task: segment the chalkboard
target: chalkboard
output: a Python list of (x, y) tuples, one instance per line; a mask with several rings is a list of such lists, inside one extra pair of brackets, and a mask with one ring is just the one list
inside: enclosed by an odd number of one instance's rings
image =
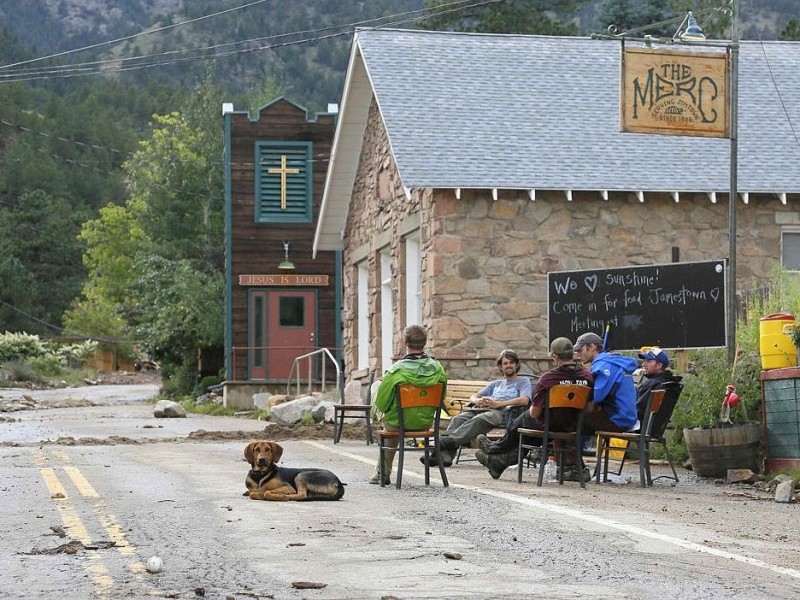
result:
[(548, 306), (549, 340), (563, 335), (573, 340), (584, 332), (591, 331), (603, 336), (607, 325), (610, 325), (608, 348), (622, 350), (638, 349), (643, 346), (657, 345), (668, 348), (726, 347), (726, 316), (725, 283), (727, 260), (706, 261), (578, 271), (552, 272), (548, 274)]

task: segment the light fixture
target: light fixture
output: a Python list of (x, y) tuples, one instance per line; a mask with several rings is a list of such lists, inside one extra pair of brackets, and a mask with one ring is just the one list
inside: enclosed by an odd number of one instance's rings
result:
[(685, 42), (698, 41), (703, 41), (707, 38), (698, 24), (696, 19), (691, 11), (689, 11), (686, 20), (686, 28), (680, 35), (680, 40)]
[(284, 270), (289, 271), (295, 269), (295, 265), (289, 260), (289, 242), (284, 242), (284, 254), (285, 252), (284, 260), (279, 263), (278, 268), (280, 270)]

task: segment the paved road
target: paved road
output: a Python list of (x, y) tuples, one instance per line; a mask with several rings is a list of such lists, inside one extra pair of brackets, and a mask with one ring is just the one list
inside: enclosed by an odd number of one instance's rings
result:
[[(328, 440), (285, 441), (284, 465), (329, 467), (347, 484), (344, 500), (330, 503), (273, 503), (250, 501), (242, 496), (247, 466), (242, 460), (243, 441), (191, 442), (178, 428), (234, 431), (239, 424), (257, 436), (265, 423), (209, 417), (165, 420), (148, 418), (146, 405), (130, 404), (104, 408), (122, 411), (103, 421), (88, 408), (48, 410), (63, 417), (41, 421), (58, 436), (78, 438), (87, 431), (99, 436), (95, 422), (102, 421), (105, 436), (130, 437), (136, 433), (151, 443), (32, 444), (0, 446), (0, 488), (4, 499), (0, 533), (0, 598), (196, 598), (201, 590), (209, 598), (578, 598), (796, 598), (800, 592), (800, 507), (758, 500), (754, 490), (699, 481), (683, 471), (678, 486), (661, 483), (647, 490), (631, 485), (549, 485), (537, 489), (529, 472), (520, 486), (510, 471), (494, 482), (474, 461), (450, 468), (451, 488), (422, 484), (420, 463), (409, 460), (402, 490), (372, 486), (365, 482), (374, 464), (376, 449), (354, 439), (335, 446)], [(164, 569), (156, 575), (145, 572), (143, 562), (156, 553), (164, 559)], [(49, 553), (72, 539), (96, 549)], [(29, 422), (0, 423), (4, 439), (14, 438), (13, 428)], [(319, 589), (295, 589), (299, 581), (326, 586)], [(64, 527), (65, 538), (54, 536), (49, 525)], [(143, 427), (163, 424), (165, 431)]]

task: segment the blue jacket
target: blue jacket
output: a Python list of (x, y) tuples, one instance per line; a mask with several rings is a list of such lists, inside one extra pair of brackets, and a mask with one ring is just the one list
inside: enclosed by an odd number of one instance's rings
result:
[(593, 399), (616, 425), (626, 430), (635, 427), (637, 420), (636, 400), (637, 396), (632, 374), (637, 367), (637, 361), (631, 357), (627, 357), (614, 353), (604, 352), (597, 355), (591, 363), (590, 371), (594, 375), (593, 394)]

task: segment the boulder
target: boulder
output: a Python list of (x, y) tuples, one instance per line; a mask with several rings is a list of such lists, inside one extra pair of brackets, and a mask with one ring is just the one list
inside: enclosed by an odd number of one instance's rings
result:
[(273, 407), (286, 402), (294, 399), (294, 397), (289, 395), (281, 394), (274, 394), (269, 397), (267, 401), (268, 406)]
[(304, 420), (311, 413), (315, 406), (319, 403), (318, 399), (312, 396), (303, 396), (295, 400), (291, 400), (271, 407), (270, 416), (271, 420), (280, 424), (284, 424), (289, 425), (298, 423)]
[(788, 481), (783, 481), (776, 486), (775, 495), (775, 502), (780, 503), (788, 503), (792, 502), (794, 494), (795, 484), (794, 480), (790, 478)]
[[(312, 409), (311, 413), (316, 423), (323, 422), (333, 423), (333, 406), (336, 404), (330, 400), (322, 400)], [(330, 420), (326, 420), (326, 416), (330, 413)]]
[(173, 401), (165, 400), (159, 400), (154, 407), (154, 417), (159, 418), (185, 418), (187, 415), (185, 409), (179, 404)]
[(269, 406), (268, 401), (273, 395), (268, 392), (264, 392), (260, 393), (253, 394), (253, 404), (255, 408), (264, 410)]

